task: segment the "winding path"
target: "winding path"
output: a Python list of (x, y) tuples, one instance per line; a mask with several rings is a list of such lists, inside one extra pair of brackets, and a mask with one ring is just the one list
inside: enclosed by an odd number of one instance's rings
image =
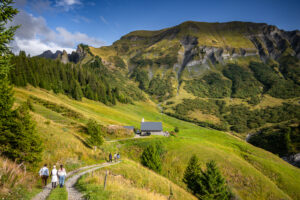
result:
[[(82, 194), (78, 191), (76, 190), (74, 186), (80, 177), (87, 173), (89, 173), (98, 169), (101, 168), (120, 163), (118, 162), (114, 163), (107, 163), (91, 165), (79, 168), (75, 170), (68, 173), (67, 175), (67, 179), (65, 183), (66, 188), (68, 193), (68, 199), (71, 200), (82, 200)], [(47, 198), (50, 194), (52, 189), (51, 184), (50, 182), (42, 191), (43, 192), (38, 193), (32, 200), (46, 200)]]
[(82, 194), (74, 187), (76, 183), (80, 177), (87, 173), (89, 173), (98, 169), (101, 168), (112, 165), (118, 164), (120, 161), (119, 162), (111, 163), (105, 163), (100, 165), (96, 167), (94, 167), (80, 173), (76, 174), (67, 180), (65, 184), (68, 194), (68, 200), (82, 200), (84, 199)]

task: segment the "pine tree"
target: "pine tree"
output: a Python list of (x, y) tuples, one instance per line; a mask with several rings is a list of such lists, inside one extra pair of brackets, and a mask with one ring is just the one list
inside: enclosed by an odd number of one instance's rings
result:
[(198, 188), (197, 186), (196, 196), (200, 199), (211, 200), (209, 199), (222, 200), (226, 200), (231, 198), (231, 194), (228, 189), (226, 182), (221, 173), (217, 167), (215, 161), (211, 161), (207, 163), (206, 164), (206, 171), (201, 170), (201, 175), (197, 178), (197, 182)]
[(15, 121), (16, 125), (13, 131), (14, 135), (13, 134), (14, 138), (9, 138), (13, 140), (10, 142), (12, 149), (10, 152), (12, 152), (10, 157), (19, 162), (25, 162), (35, 164), (41, 161), (42, 142), (38, 134), (37, 134), (35, 122), (33, 121), (29, 112), (29, 108), (27, 102), (26, 102), (18, 108), (14, 113)]
[(160, 155), (158, 150), (157, 149), (156, 145), (151, 144), (151, 145), (146, 148), (143, 152), (141, 158), (141, 163), (145, 166), (159, 173), (161, 170), (162, 165)]
[(206, 164), (206, 171), (202, 170), (199, 164), (198, 159), (194, 154), (190, 160), (188, 165), (185, 171), (183, 181), (195, 196), (202, 200), (227, 200), (231, 198), (231, 194), (227, 187), (226, 182), (216, 165), (215, 161), (211, 161)]
[(83, 96), (83, 95), (80, 84), (79, 84), (77, 80), (74, 80), (74, 87), (72, 93), (72, 97), (76, 100), (81, 100)]
[(199, 176), (201, 172), (201, 168), (199, 164), (198, 159), (195, 154), (190, 159), (187, 167), (184, 174), (183, 182), (187, 184), (187, 187), (195, 194), (197, 190), (197, 179)]
[(11, 27), (7, 29), (6, 27), (6, 23), (11, 20), (17, 14), (17, 10), (10, 5), (13, 2), (10, 0), (5, 0), (0, 2), (0, 135), (0, 152), (4, 150), (7, 144), (3, 140), (6, 133), (9, 134), (11, 133), (10, 128), (10, 123), (12, 120), (12, 108), (14, 101), (12, 87), (8, 79), (9, 71), (11, 67), (10, 62), (11, 55), (8, 47), (7, 46), (12, 39), (15, 31), (17, 27)]
[[(35, 126), (29, 114), (28, 107), (25, 103), (13, 112), (12, 108), (14, 101), (12, 87), (8, 79), (9, 72), (11, 67), (10, 63), (12, 56), (9, 47), (7, 46), (12, 39), (15, 31), (17, 27), (6, 28), (6, 23), (10, 20), (17, 14), (17, 10), (11, 6), (13, 0), (3, 0), (0, 4), (0, 151), (3, 155), (19, 162), (26, 162), (34, 164), (40, 161), (42, 148), (41, 146), (41, 142), (35, 130)], [(19, 84), (26, 84), (24, 77)]]

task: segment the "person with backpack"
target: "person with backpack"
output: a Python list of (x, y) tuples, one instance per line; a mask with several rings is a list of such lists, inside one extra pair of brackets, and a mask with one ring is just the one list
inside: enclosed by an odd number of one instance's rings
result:
[(112, 155), (113, 154), (109, 153), (109, 162), (112, 162)]
[(54, 165), (52, 170), (51, 173), (51, 178), (52, 176), (51, 180), (52, 184), (52, 188), (56, 188), (57, 182), (58, 181), (57, 172), (56, 166)]
[(66, 176), (66, 171), (64, 167), (63, 169), (63, 165), (60, 165), (60, 167), (58, 171), (59, 181), (60, 188), (62, 188), (64, 185), (65, 178)]
[(42, 180), (42, 185), (43, 183), (45, 188), (47, 184), (47, 180), (49, 176), (49, 171), (47, 167), (47, 164), (45, 164), (44, 167), (41, 168), (39, 172), (39, 174)]

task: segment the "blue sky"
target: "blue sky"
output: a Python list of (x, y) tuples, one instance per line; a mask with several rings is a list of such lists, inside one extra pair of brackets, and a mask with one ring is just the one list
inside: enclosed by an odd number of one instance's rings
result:
[(76, 48), (76, 45), (81, 42), (97, 47), (103, 45), (109, 45), (126, 33), (136, 30), (155, 30), (173, 26), (188, 20), (210, 22), (244, 21), (259, 22), (263, 22), (277, 26), (281, 29), (290, 30), (300, 29), (300, 1), (292, 0), (259, 0), (245, 1), (241, 0), (237, 1), (221, 0), (186, 0), (182, 1), (176, 0), (153, 0), (149, 1), (141, 0), (102, 0), (98, 1), (94, 0), (16, 0), (16, 6), (21, 11), (12, 24), (23, 24), (22, 28), (18, 31), (14, 45), (16, 51), (21, 49), (33, 55), (39, 54), (47, 48), (53, 51), (56, 49), (65, 49), (69, 52)]

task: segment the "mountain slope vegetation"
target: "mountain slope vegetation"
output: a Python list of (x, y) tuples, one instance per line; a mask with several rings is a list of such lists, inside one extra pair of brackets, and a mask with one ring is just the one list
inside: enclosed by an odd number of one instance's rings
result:
[[(90, 52), (94, 55), (100, 57), (111, 65), (115, 65), (110, 56), (117, 56), (125, 62), (131, 79), (137, 82), (139, 88), (143, 90), (162, 105), (163, 112), (183, 120), (194, 122), (200, 125), (233, 132), (243, 138), (248, 134), (254, 134), (268, 126), (275, 126), (282, 123), (291, 128), (299, 126), (299, 109), (300, 87), (299, 83), (300, 63), (300, 34), (299, 30), (291, 31), (281, 30), (274, 26), (260, 23), (233, 22), (223, 23), (209, 23), (188, 21), (176, 26), (156, 31), (134, 31), (122, 37), (110, 46), (97, 48), (90, 47)], [(298, 153), (297, 139), (293, 138), (290, 143), (295, 149), (294, 153)], [(265, 104), (271, 99), (275, 104)], [(287, 151), (285, 155), (291, 155)]]
[[(37, 127), (42, 139), (46, 146), (46, 150), (43, 154), (44, 162), (49, 163), (63, 162), (69, 170), (88, 163), (93, 163), (97, 160), (107, 158), (109, 152), (121, 152), (122, 158), (126, 157), (136, 162), (140, 162), (140, 156), (144, 148), (151, 144), (160, 143), (165, 150), (162, 157), (162, 175), (168, 178), (174, 183), (184, 188), (186, 187), (182, 180), (184, 171), (192, 154), (198, 155), (200, 162), (203, 164), (210, 160), (215, 160), (225, 178), (234, 194), (243, 199), (297, 199), (299, 185), (298, 181), (299, 169), (290, 165), (275, 155), (253, 146), (237, 138), (226, 133), (199, 127), (199, 126), (170, 117), (166, 115), (161, 115), (153, 102), (137, 102), (135, 105), (131, 104), (119, 104), (112, 107), (99, 102), (94, 101), (83, 98), (82, 101), (77, 101), (61, 94), (55, 94), (46, 90), (30, 87), (26, 89), (20, 88), (15, 88), (15, 95), (18, 102), (24, 101), (30, 96), (32, 96), (65, 106), (81, 114), (84, 117), (80, 119), (73, 119), (50, 110), (44, 106), (34, 102), (33, 105), (35, 109), (34, 114), (36, 121), (38, 122)], [(139, 128), (141, 117), (149, 121), (162, 121), (164, 130), (172, 131), (175, 126), (179, 126), (180, 130), (176, 137), (164, 138), (150, 138), (112, 142), (106, 142), (99, 150), (95, 152), (84, 145), (85, 138), (89, 138), (77, 128), (81, 123), (88, 119), (92, 118), (105, 126), (112, 124), (127, 125), (132, 125)], [(125, 165), (135, 167), (131, 161)], [(122, 172), (122, 166), (115, 166)], [(113, 174), (120, 174), (116, 172)]]

